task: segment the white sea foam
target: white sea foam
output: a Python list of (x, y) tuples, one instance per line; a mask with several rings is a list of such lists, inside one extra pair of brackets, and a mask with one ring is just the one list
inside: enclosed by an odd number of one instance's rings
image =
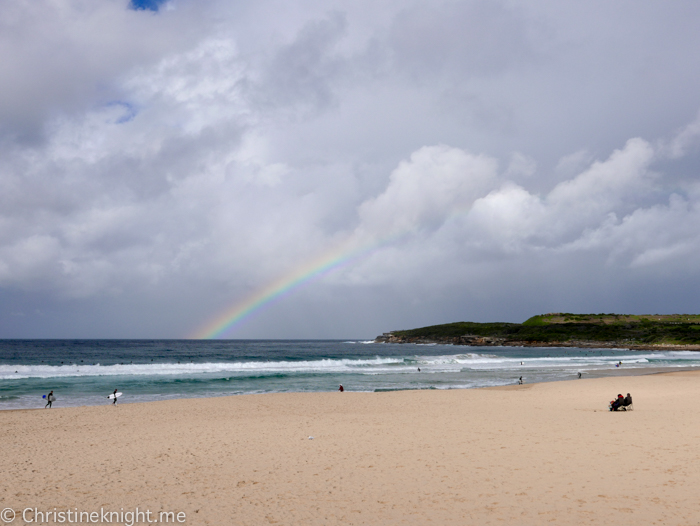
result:
[[(33, 349), (35, 362), (21, 364), (0, 364), (0, 380), (4, 387), (0, 400), (0, 409), (43, 406), (42, 396), (49, 389), (58, 389), (60, 406), (106, 403), (105, 394), (118, 385), (125, 394), (120, 403), (189, 397), (281, 392), (309, 392), (335, 390), (340, 382), (350, 391), (468, 388), (515, 384), (521, 375), (526, 383), (573, 379), (581, 372), (589, 377), (647, 368), (675, 370), (681, 367), (700, 367), (700, 353), (685, 350), (640, 352), (604, 349), (529, 348), (523, 349), (489, 347), (419, 346), (362, 347), (375, 341), (351, 340), (346, 342), (233, 342), (179, 345), (170, 343), (152, 355), (158, 361), (149, 363), (150, 355), (137, 344), (115, 344), (123, 364), (104, 363), (106, 344), (95, 345), (94, 357), (80, 345), (66, 347), (72, 354), (62, 354), (65, 343), (54, 349)], [(186, 353), (199, 357), (200, 363), (176, 357)], [(38, 363), (38, 359), (66, 360), (63, 364)], [(250, 356), (252, 351), (260, 357), (251, 362), (234, 356)], [(76, 363), (75, 356), (85, 359), (86, 363)], [(171, 348), (179, 352), (168, 359)], [(383, 352), (403, 354), (388, 357)], [(225, 362), (219, 356), (231, 356)], [(614, 366), (622, 361), (620, 368)]]
[[(620, 360), (625, 367), (637, 367), (664, 363), (667, 367), (700, 365), (700, 354), (688, 351), (639, 353), (620, 354), (616, 356), (606, 355), (541, 356), (528, 358), (504, 356), (484, 353), (466, 353), (433, 356), (423, 355), (366, 358), (362, 359), (329, 359), (290, 361), (248, 361), (230, 362), (123, 364), (103, 365), (99, 364), (33, 365), (16, 365), (0, 364), (0, 380), (17, 380), (21, 379), (117, 376), (155, 376), (225, 374), (237, 377), (278, 374), (328, 374), (345, 373), (370, 375), (412, 373), (420, 368), (425, 372), (509, 371), (546, 370), (564, 370), (568, 368), (593, 369), (614, 367)], [(679, 364), (667, 363), (670, 361), (683, 362)]]
[(246, 373), (250, 374), (273, 373), (290, 373), (299, 372), (306, 373), (361, 372), (365, 369), (372, 369), (372, 372), (396, 372), (397, 368), (405, 367), (412, 370), (416, 366), (451, 366), (469, 363), (496, 363), (504, 360), (492, 355), (472, 353), (459, 355), (378, 357), (368, 359), (327, 359), (303, 361), (251, 361), (229, 362), (184, 363), (119, 364), (107, 365), (96, 364), (34, 365), (14, 365), (0, 364), (0, 379), (7, 380), (33, 378), (43, 378), (97, 376), (134, 376), (183, 375), (213, 373)]
[(386, 365), (403, 365), (403, 358), (378, 357), (371, 359), (327, 359), (307, 361), (267, 361), (188, 363), (121, 364), (107, 365), (96, 364), (92, 365), (12, 365), (0, 364), (0, 379), (6, 380), (34, 378), (78, 377), (85, 376), (131, 376), (184, 375), (208, 373), (292, 373), (297, 372), (314, 373), (346, 372), (350, 369)]

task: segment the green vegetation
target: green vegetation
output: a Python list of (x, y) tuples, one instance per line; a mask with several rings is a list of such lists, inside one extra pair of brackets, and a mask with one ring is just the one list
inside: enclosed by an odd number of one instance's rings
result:
[(512, 323), (485, 323), (459, 322), (407, 330), (394, 331), (377, 339), (381, 341), (432, 341), (470, 344), (478, 344), (477, 339), (488, 338), (491, 344), (516, 344), (520, 342), (528, 344), (543, 343), (553, 344), (557, 342), (571, 344), (585, 342), (624, 346), (673, 344), (674, 345), (700, 345), (700, 315), (639, 315), (551, 313), (532, 317), (522, 324)]
[(548, 314), (534, 316), (524, 322), (523, 325), (539, 325), (569, 323), (622, 324), (641, 322), (659, 322), (669, 324), (676, 324), (691, 323), (700, 324), (700, 315), (679, 314), (665, 315), (654, 314), (650, 315), (608, 314), (584, 314), (562, 313), (550, 313)]

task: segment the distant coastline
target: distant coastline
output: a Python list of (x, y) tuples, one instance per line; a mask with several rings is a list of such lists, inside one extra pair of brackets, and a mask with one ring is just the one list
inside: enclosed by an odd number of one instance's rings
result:
[(378, 343), (446, 344), (470, 346), (545, 347), (603, 348), (637, 350), (677, 350), (700, 351), (700, 315), (681, 314), (665, 315), (593, 314), (550, 313), (531, 317), (522, 324), (498, 322), (489, 323), (459, 322), (384, 333), (374, 340)]

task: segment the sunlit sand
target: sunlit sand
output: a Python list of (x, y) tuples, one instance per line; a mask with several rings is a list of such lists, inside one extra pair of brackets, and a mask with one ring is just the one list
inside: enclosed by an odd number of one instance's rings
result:
[[(140, 510), (185, 512), (186, 524), (239, 525), (286, 524), (313, 525), (346, 524), (617, 524), (697, 524), (700, 514), (697, 490), (700, 486), (700, 372), (684, 372), (642, 376), (605, 378), (486, 389), (376, 393), (269, 394), (111, 406), (0, 412), (1, 439), (2, 503), (20, 516), (25, 509)], [(609, 413), (606, 405), (620, 392), (634, 397), (634, 412)]]

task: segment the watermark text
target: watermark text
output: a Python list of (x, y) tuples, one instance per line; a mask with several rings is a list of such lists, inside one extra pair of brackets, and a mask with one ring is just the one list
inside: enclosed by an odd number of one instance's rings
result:
[(186, 522), (186, 514), (182, 511), (159, 511), (155, 512), (148, 509), (142, 510), (138, 508), (126, 510), (122, 507), (118, 511), (102, 508), (98, 511), (83, 511), (76, 508), (55, 508), (47, 510), (34, 507), (29, 507), (19, 511), (12, 508), (4, 508), (0, 514), (0, 521), (11, 524), (18, 516), (27, 524), (112, 524), (126, 526), (134, 526), (138, 524), (182, 524)]

